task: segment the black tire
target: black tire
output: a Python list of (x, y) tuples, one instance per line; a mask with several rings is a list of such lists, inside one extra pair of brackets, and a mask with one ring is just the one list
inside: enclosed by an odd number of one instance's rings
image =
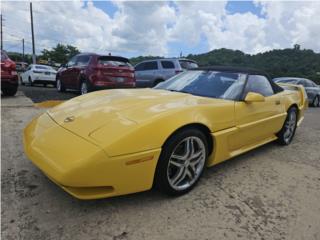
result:
[(315, 107), (319, 107), (320, 105), (320, 97), (319, 96), (315, 96), (314, 101), (313, 99), (312, 106)]
[(22, 80), (21, 76), (20, 78), (20, 85), (24, 86), (25, 84)]
[(82, 80), (80, 83), (79, 91), (81, 95), (87, 94), (88, 93), (92, 91), (92, 90), (91, 86), (89, 82), (85, 80)]
[(10, 87), (6, 87), (1, 89), (3, 95), (6, 96), (14, 96), (17, 92), (18, 86), (14, 86)]
[(29, 85), (32, 86), (34, 85), (30, 76), (29, 75), (28, 82), (29, 80)]
[[(208, 145), (206, 137), (201, 131), (195, 128), (186, 128), (176, 133), (167, 140), (163, 147), (157, 164), (154, 182), (155, 187), (161, 191), (169, 195), (178, 196), (186, 193), (193, 189), (201, 177), (208, 157)], [(176, 172), (170, 173), (171, 168), (170, 170), (169, 165), (169, 161), (171, 157), (179, 148), (184, 140), (184, 139), (193, 138), (200, 140), (203, 144), (203, 154), (201, 158), (202, 169), (199, 162), (199, 170), (197, 174), (196, 171), (192, 170), (195, 176), (197, 176), (196, 179), (193, 179), (194, 182), (189, 186), (184, 189), (175, 189), (169, 181), (170, 176), (168, 175), (172, 174), (175, 179), (178, 176), (181, 169), (177, 167)], [(187, 177), (186, 171), (190, 172), (189, 165), (191, 157), (188, 161), (188, 165), (182, 164), (185, 172), (179, 174)]]
[(154, 84), (153, 82), (153, 87), (157, 86), (159, 83), (163, 82), (163, 80), (161, 79), (157, 79), (159, 80), (155, 80)]
[(55, 85), (58, 91), (61, 92), (65, 92), (65, 90), (66, 90), (64, 85), (60, 79), (58, 78), (56, 81)]
[[(293, 106), (294, 107), (290, 107), (287, 113), (287, 116), (283, 126), (281, 130), (277, 134), (277, 138), (278, 136), (277, 142), (282, 145), (289, 145), (291, 142), (295, 134), (297, 126), (298, 115), (298, 111), (297, 107)], [(295, 115), (295, 121), (290, 122), (291, 119), (290, 119), (293, 114)], [(289, 131), (289, 127), (292, 128), (289, 136), (287, 136)]]
[(44, 82), (43, 87), (47, 87), (47, 84), (45, 83)]

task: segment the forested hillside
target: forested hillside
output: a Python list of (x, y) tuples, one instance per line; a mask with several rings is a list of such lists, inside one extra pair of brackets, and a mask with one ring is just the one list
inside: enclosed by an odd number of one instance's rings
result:
[[(222, 49), (214, 50), (207, 53), (195, 55), (188, 55), (186, 58), (192, 59), (198, 62), (200, 66), (217, 65), (221, 65), (240, 66), (256, 68), (263, 70), (270, 74), (271, 77), (292, 76), (309, 78), (320, 84), (320, 54), (310, 50), (301, 50), (299, 46), (296, 46), (292, 49), (274, 50), (254, 55), (246, 54), (238, 50)], [(147, 57), (142, 57), (132, 58), (131, 61), (134, 64), (145, 59), (158, 58), (149, 56)]]

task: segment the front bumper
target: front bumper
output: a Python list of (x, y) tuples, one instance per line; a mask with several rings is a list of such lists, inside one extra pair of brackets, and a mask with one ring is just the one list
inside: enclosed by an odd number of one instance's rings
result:
[(157, 149), (133, 154), (110, 157), (99, 147), (83, 138), (74, 134), (58, 125), (45, 113), (31, 122), (24, 130), (24, 146), (26, 154), (31, 161), (54, 182), (76, 198), (83, 199), (93, 199), (109, 197), (147, 190), (152, 187), (156, 165), (161, 149)]

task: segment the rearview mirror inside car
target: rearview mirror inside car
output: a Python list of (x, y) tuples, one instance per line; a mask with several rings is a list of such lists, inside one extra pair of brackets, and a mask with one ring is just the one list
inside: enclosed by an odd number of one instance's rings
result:
[(245, 102), (251, 103), (252, 102), (263, 102), (265, 101), (265, 97), (262, 95), (258, 93), (250, 92), (246, 95), (245, 100)]

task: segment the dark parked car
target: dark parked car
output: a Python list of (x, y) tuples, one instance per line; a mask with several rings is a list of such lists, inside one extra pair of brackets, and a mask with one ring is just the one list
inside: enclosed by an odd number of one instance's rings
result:
[(308, 79), (303, 78), (287, 77), (281, 77), (279, 78), (274, 78), (273, 81), (277, 83), (289, 83), (296, 84), (304, 86), (305, 89), (307, 93), (308, 97), (309, 104), (315, 107), (320, 107), (320, 86), (316, 84), (312, 81)]
[(134, 69), (127, 58), (116, 56), (105, 56), (92, 53), (83, 53), (75, 56), (65, 65), (62, 66), (59, 70), (56, 77), (56, 84), (57, 88), (61, 93), (67, 89), (79, 90), (82, 95), (88, 92), (101, 89), (118, 88), (131, 88), (135, 87), (135, 80)]
[(5, 51), (1, 51), (1, 90), (3, 95), (8, 96), (13, 96), (16, 94), (18, 87), (18, 76), (16, 70), (16, 66), (15, 62), (11, 60), (8, 56)]

